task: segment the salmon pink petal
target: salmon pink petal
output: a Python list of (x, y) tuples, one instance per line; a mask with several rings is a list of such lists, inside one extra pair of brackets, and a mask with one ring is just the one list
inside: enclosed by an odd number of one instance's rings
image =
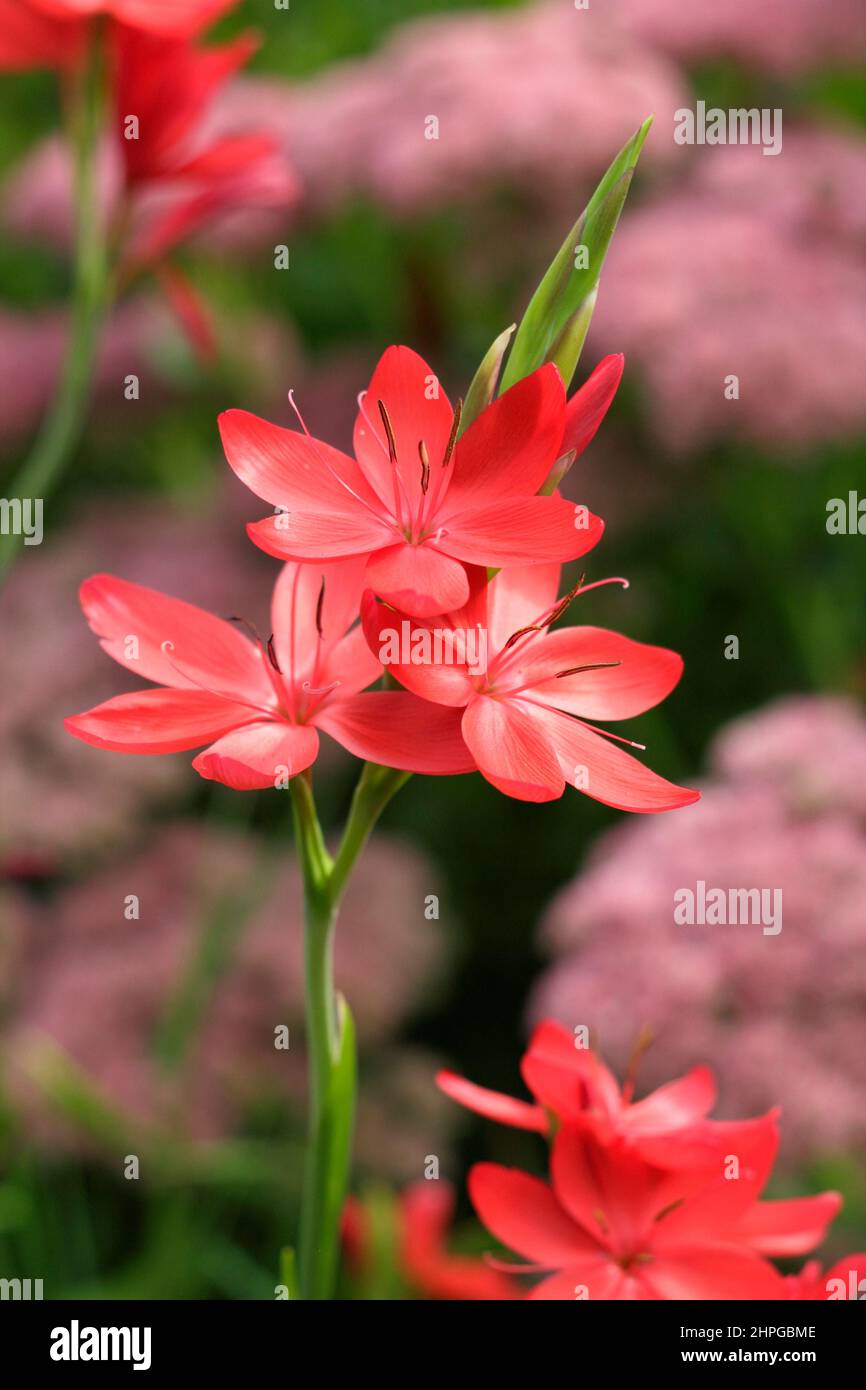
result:
[(601, 1243), (618, 1248), (638, 1248), (651, 1231), (655, 1215), (670, 1198), (668, 1175), (649, 1165), (621, 1144), (603, 1144), (581, 1127), (564, 1124), (554, 1138), (551, 1156), (551, 1177), (556, 1196), (572, 1218)]
[(565, 395), (561, 377), (555, 365), (547, 364), (518, 382), (484, 409), (457, 443), (453, 463), (453, 473), (443, 505), (438, 509), (445, 525), (449, 516), (473, 506), (511, 496), (532, 496), (542, 487), (560, 451), (565, 407)]
[(628, 1132), (632, 1136), (653, 1134), (675, 1130), (694, 1124), (706, 1116), (716, 1101), (716, 1087), (713, 1074), (708, 1067), (698, 1066), (681, 1078), (657, 1089), (644, 1099), (629, 1106), (624, 1116)]
[(543, 1108), (479, 1086), (448, 1070), (440, 1070), (435, 1079), (439, 1089), (459, 1104), (495, 1122), (521, 1129), (546, 1134), (550, 1128), (548, 1118)]
[(639, 1267), (638, 1277), (656, 1298), (667, 1300), (763, 1300), (785, 1298), (784, 1279), (770, 1264), (750, 1253), (719, 1244), (674, 1252), (669, 1251)]
[(558, 451), (559, 456), (573, 451), (578, 457), (591, 441), (601, 424), (617, 391), (624, 369), (624, 358), (622, 354), (614, 354), (602, 359), (587, 380), (573, 395), (566, 406), (562, 439)]
[(469, 582), (463, 565), (429, 545), (415, 545), (405, 543), (391, 546), (370, 556), (367, 567), (367, 585), (394, 606), (412, 616), (429, 617), (461, 608), (469, 599)]
[(319, 741), (315, 728), (304, 725), (292, 725), (282, 721), (259, 721), (227, 734), (197, 756), (192, 765), (203, 778), (219, 782), (236, 790), (251, 790), (273, 787), (284, 778), (295, 776), (310, 766), (318, 755)]
[(567, 561), (583, 555), (595, 546), (601, 537), (605, 525), (599, 518), (561, 497), (555, 495), (508, 499), (470, 508), (450, 517), (438, 542), (439, 547), (455, 558), (470, 564), (504, 567)]
[[(464, 707), (474, 692), (468, 669), (464, 664), (433, 663), (428, 657), (434, 650), (436, 620), (424, 623), (377, 601), (372, 591), (368, 590), (364, 595), (361, 606), (361, 619), (369, 649), (388, 671), (408, 689), (420, 697), (438, 704), (459, 707)], [(438, 636), (442, 642), (444, 632), (452, 630), (444, 620)]]
[[(521, 666), (521, 679), (531, 684), (533, 696), (558, 709), (592, 720), (615, 720), (639, 715), (664, 699), (679, 682), (683, 667), (682, 658), (673, 651), (635, 641), (612, 631), (593, 627), (561, 628), (533, 644)], [(602, 669), (575, 670), (599, 665)]]
[(622, 810), (638, 812), (660, 812), (691, 804), (699, 799), (700, 793), (668, 782), (614, 744), (577, 721), (556, 711), (539, 709), (538, 715), (551, 743), (555, 746), (564, 779), (600, 802)]
[(438, 474), (451, 432), (453, 413), (447, 397), (432, 370), (417, 353), (405, 346), (391, 346), (382, 356), (374, 372), (355, 426), (354, 449), (363, 473), (389, 512), (394, 508), (394, 466), (390, 460), (388, 440), (377, 402), (383, 401), (393, 431), (399, 479), (413, 515), (417, 514), (422, 498), (419, 441), (424, 440), (433, 478)]
[(500, 652), (513, 634), (537, 622), (551, 611), (557, 600), (561, 570), (559, 562), (504, 569), (489, 583), (487, 613), (491, 655)]
[(534, 718), (532, 707), (515, 700), (500, 701), (488, 696), (478, 696), (471, 701), (464, 712), (462, 722), (463, 736), (483, 776), (501, 791), (520, 800), (540, 802), (556, 799), (563, 794), (564, 781), (555, 749), (538, 720)]
[[(735, 1143), (726, 1153), (694, 1154), (699, 1165), (693, 1169), (679, 1168), (671, 1171), (671, 1179), (680, 1189), (680, 1195), (687, 1199), (676, 1208), (668, 1210), (655, 1226), (654, 1249), (676, 1249), (699, 1242), (728, 1241), (743, 1246), (751, 1244), (740, 1232), (739, 1223), (755, 1204), (769, 1177), (778, 1149), (778, 1129), (776, 1111), (765, 1116), (741, 1122), (736, 1126)], [(737, 1160), (736, 1173), (730, 1170), (730, 1157)], [(704, 1163), (708, 1156), (712, 1160), (708, 1166)], [(641, 1152), (647, 1145), (647, 1141), (642, 1141)]]
[(370, 649), (363, 629), (358, 625), (327, 652), (321, 664), (316, 682), (319, 688), (326, 687), (332, 684), (336, 685), (335, 698), (341, 699), (364, 690), (382, 675), (382, 667)]
[(373, 691), (327, 702), (315, 717), (316, 724), (355, 756), (405, 771), (438, 775), (455, 775), (477, 770), (474, 761), (462, 738), (458, 711), (424, 701), (405, 691)]
[(221, 413), (218, 423), (226, 458), (236, 475), (256, 495), (275, 506), (302, 513), (321, 512), (352, 515), (356, 512), (381, 517), (381, 508), (354, 460), (327, 444), (296, 431), (277, 426), (244, 410), (233, 409)]
[(64, 722), (68, 732), (93, 746), (128, 753), (171, 753), (197, 747), (248, 722), (253, 716), (250, 708), (195, 689), (146, 688), (142, 690), (117, 696), (84, 713), (67, 718)]
[(617, 1081), (593, 1051), (575, 1046), (575, 1037), (562, 1025), (554, 1021), (543, 1021), (536, 1027), (521, 1063), (521, 1074), (527, 1086), (540, 1104), (564, 1121), (576, 1119), (589, 1107), (613, 1117), (617, 1117), (624, 1108)]
[(263, 667), (262, 653), (235, 626), (195, 606), (146, 587), (105, 574), (97, 574), (82, 583), (79, 600), (90, 627), (101, 638), (101, 645), (114, 660), (141, 677), (179, 688), (202, 687), (213, 693), (244, 698), (256, 703), (273, 704), (272, 688)]
[(343, 638), (357, 616), (362, 590), (365, 559), (353, 557), (347, 560), (321, 565), (288, 563), (280, 571), (273, 592), (271, 604), (271, 621), (275, 653), (281, 672), (288, 679), (292, 674), (298, 682)]
[(527, 1297), (534, 1301), (574, 1301), (583, 1298), (595, 1301), (631, 1300), (641, 1295), (635, 1280), (628, 1275), (604, 1253), (594, 1257), (589, 1255), (579, 1264), (575, 1263), (543, 1280), (531, 1290)]
[(247, 526), (247, 533), (258, 547), (276, 558), (304, 562), (329, 561), (367, 554), (393, 542), (393, 531), (368, 513), (359, 509), (354, 513), (300, 511), (282, 512)]
[(491, 1233), (506, 1246), (534, 1263), (553, 1268), (574, 1264), (598, 1253), (599, 1246), (574, 1223), (545, 1183), (521, 1171), (489, 1163), (479, 1163), (470, 1170), (468, 1181), (469, 1196), (481, 1221)]
[(817, 1196), (755, 1203), (736, 1224), (736, 1237), (745, 1241), (762, 1254), (776, 1256), (789, 1256), (807, 1253), (823, 1240), (828, 1224), (834, 1219), (842, 1204), (842, 1197), (836, 1192), (827, 1192)]

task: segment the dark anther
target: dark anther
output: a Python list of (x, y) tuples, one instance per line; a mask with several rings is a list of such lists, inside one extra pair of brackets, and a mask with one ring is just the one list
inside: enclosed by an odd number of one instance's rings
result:
[(378, 402), (378, 406), (388, 440), (390, 462), (395, 463), (397, 459), (396, 443), (394, 433), (388, 412), (384, 402), (380, 399)]
[(316, 608), (316, 626), (319, 637), (323, 637), (322, 619), (323, 607), (325, 592), (325, 577), (323, 575)]
[(611, 662), (602, 662), (583, 665), (568, 669), (558, 673), (555, 677), (557, 679), (584, 672), (610, 668), (619, 666), (623, 663), (620, 661), (615, 661)]
[(463, 402), (462, 398), (458, 398), (454, 412), (449, 438), (443, 459), (443, 468), (448, 466), (455, 446), (462, 416)]
[(429, 457), (426, 445), (422, 438), (418, 445), (419, 455), (421, 462), (421, 485), (422, 493), (426, 495), (429, 486), (430, 474), (430, 468)]
[(266, 646), (267, 654), (272, 666), (277, 673), (281, 674), (281, 669), (277, 661), (274, 644), (273, 633), (271, 633), (267, 640)]

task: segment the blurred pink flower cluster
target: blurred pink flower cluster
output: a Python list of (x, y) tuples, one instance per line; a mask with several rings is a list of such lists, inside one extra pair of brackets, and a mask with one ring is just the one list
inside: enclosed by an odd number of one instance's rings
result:
[[(424, 18), (399, 28), (374, 55), (330, 67), (307, 82), (291, 85), (275, 78), (236, 78), (218, 95), (202, 127), (202, 139), (217, 139), (248, 122), (280, 145), (299, 171), (305, 213), (319, 214), (360, 193), (390, 209), (405, 213), (476, 196), (479, 184), (517, 183), (549, 199), (558, 188), (572, 194), (576, 182), (594, 180), (649, 111), (672, 112), (687, 96), (687, 86), (669, 60), (646, 51), (600, 17), (581, 15), (569, 4), (558, 1), (511, 12)], [(68, 164), (57, 141), (39, 147), (6, 185), (7, 226), (53, 240), (68, 235)], [(250, 212), (229, 221), (249, 231), (286, 225), (284, 209), (276, 223), (269, 213)], [(650, 162), (670, 162), (675, 149), (658, 142), (645, 154)]]
[[(27, 932), (9, 925), (4, 938), (15, 984), (15, 1005), (4, 1028), (5, 1082), (29, 1132), (43, 1142), (77, 1143), (82, 1139), (32, 1081), (31, 1070), (46, 1040), (62, 1051), (100, 1093), (131, 1122), (143, 1123), (198, 1139), (219, 1137), (235, 1130), (252, 1104), (270, 1095), (283, 1109), (288, 1098), (300, 1114), (305, 1087), (301, 884), (294, 864), (268, 854), (259, 840), (231, 831), (178, 822), (168, 825), (138, 857), (107, 868), (56, 895), (48, 905), (26, 908)], [(444, 938), (436, 922), (424, 919), (425, 897), (437, 887), (429, 865), (405, 845), (378, 836), (370, 845), (347, 893), (344, 928), (336, 946), (336, 982), (352, 1000), (369, 1094), (358, 1118), (362, 1161), (400, 1179), (417, 1175), (434, 1134), (438, 1143), (448, 1129), (446, 1104), (428, 1084), (437, 1059), (392, 1039), (421, 996), (428, 1000), (444, 967)], [(185, 1062), (170, 1078), (156, 1059), (156, 1039), (207, 932), (221, 933), (227, 961), (205, 993), (200, 1027), (195, 1030)], [(275, 1046), (275, 1029), (289, 1028), (289, 1048)], [(139, 918), (126, 917), (130, 894), (137, 898)]]
[[(767, 159), (758, 145), (718, 147), (692, 152), (691, 172), (684, 183), (631, 214), (619, 230), (610, 253), (592, 332), (597, 351), (614, 341), (643, 373), (646, 405), (654, 431), (672, 451), (686, 451), (720, 437), (756, 441), (773, 451), (796, 455), (819, 439), (843, 437), (866, 427), (866, 402), (860, 387), (866, 355), (866, 146), (862, 140), (825, 130), (786, 132), (780, 157)], [(737, 376), (739, 398), (726, 398), (726, 378)]]
[[(643, 1087), (659, 1084), (674, 1071), (713, 1059), (725, 1116), (781, 1104), (785, 1152), (789, 1160), (855, 1145), (866, 1139), (866, 1078), (863, 1067), (866, 996), (866, 721), (854, 705), (831, 697), (786, 698), (722, 731), (711, 753), (712, 775), (689, 814), (630, 821), (601, 837), (583, 872), (554, 901), (543, 924), (543, 940), (557, 958), (537, 984), (529, 1009), (533, 1021), (552, 1015), (569, 1026), (589, 1025), (593, 1042), (620, 1067), (626, 1067), (642, 1029), (649, 1029), (654, 1041), (639, 1065)], [(676, 892), (711, 888), (781, 890), (781, 932), (767, 935), (760, 924), (686, 925), (674, 920)]]
[(826, 64), (855, 65), (866, 53), (866, 11), (859, 0), (726, 0), (722, 3), (684, 3), (680, 0), (608, 0), (609, 11), (625, 29), (643, 42), (689, 64), (722, 58), (774, 73), (789, 74)]
[[(686, 96), (685, 84), (669, 61), (634, 43), (600, 16), (579, 14), (571, 4), (558, 1), (502, 13), (428, 17), (399, 28), (373, 56), (339, 65), (294, 88), (272, 81), (238, 81), (227, 95), (218, 119), (235, 121), (251, 116), (285, 144), (297, 164), (308, 208), (318, 212), (360, 192), (401, 213), (475, 196), (479, 184), (514, 183), (550, 197), (552, 187), (572, 191), (576, 182), (596, 177), (649, 111), (672, 111)], [(665, 149), (660, 143), (646, 152), (649, 161), (665, 162)]]

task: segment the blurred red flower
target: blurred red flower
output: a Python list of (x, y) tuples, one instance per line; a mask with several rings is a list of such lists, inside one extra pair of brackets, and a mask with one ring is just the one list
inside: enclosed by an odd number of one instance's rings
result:
[[(452, 1186), (443, 1180), (419, 1180), (405, 1189), (400, 1196), (396, 1210), (397, 1242), (397, 1261), (401, 1273), (411, 1288), (433, 1300), (466, 1301), (495, 1301), (519, 1299), (522, 1295), (517, 1284), (506, 1275), (494, 1269), (483, 1259), (449, 1253), (445, 1239), (454, 1214), (455, 1196)], [(350, 1265), (357, 1270), (363, 1270), (370, 1260), (370, 1236), (365, 1208), (359, 1200), (350, 1197), (344, 1207), (342, 1230), (344, 1244)]]
[(221, 46), (203, 47), (186, 37), (155, 35), (120, 25), (115, 30), (113, 44), (113, 94), (115, 133), (121, 157), (124, 194), (116, 216), (121, 227), (128, 223), (124, 258), (128, 269), (161, 259), (173, 247), (225, 210), (282, 205), (293, 199), (298, 187), (273, 137), (251, 128), (210, 138), (205, 132), (209, 108), (219, 88), (245, 64), (257, 47), (257, 38), (248, 34)]
[(102, 15), (148, 33), (189, 37), (236, 5), (239, 0), (0, 0), (0, 66), (15, 68), (45, 65), (62, 65), (75, 59), (85, 35), (87, 21)]
[(567, 1301), (577, 1299), (635, 1300), (784, 1299), (785, 1279), (764, 1257), (808, 1252), (821, 1240), (842, 1199), (835, 1193), (771, 1203), (758, 1201), (775, 1159), (778, 1137), (774, 1116), (769, 1116), (744, 1131), (731, 1155), (711, 1166), (658, 1168), (622, 1142), (604, 1143), (581, 1126), (563, 1125), (552, 1143), (550, 1186), (529, 1174), (488, 1163), (476, 1165), (469, 1174), (469, 1194), (482, 1221), (497, 1238), (531, 1262), (526, 1272), (551, 1272), (528, 1294), (530, 1299)]
[(843, 1258), (824, 1274), (819, 1260), (809, 1261), (798, 1274), (786, 1278), (787, 1297), (792, 1300), (811, 1301), (824, 1301), (861, 1300), (866, 1299), (866, 1253), (856, 1253)]
[(631, 1075), (622, 1088), (598, 1055), (590, 1049), (577, 1046), (576, 1039), (563, 1025), (550, 1019), (537, 1025), (521, 1063), (521, 1074), (535, 1101), (530, 1103), (485, 1089), (445, 1069), (437, 1077), (438, 1087), (458, 1103), (496, 1122), (550, 1136), (562, 1123), (584, 1131), (602, 1142), (622, 1142), (628, 1150), (662, 1168), (685, 1167), (713, 1161), (764, 1121), (713, 1121), (706, 1118), (716, 1099), (716, 1082), (709, 1067), (696, 1067), (680, 1079), (662, 1086), (638, 1102), (633, 1099), (635, 1084)]

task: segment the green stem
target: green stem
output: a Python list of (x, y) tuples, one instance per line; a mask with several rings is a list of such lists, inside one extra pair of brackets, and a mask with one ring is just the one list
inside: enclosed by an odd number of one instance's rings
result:
[(356, 1059), (353, 1021), (345, 1000), (335, 991), (333, 979), (333, 937), (340, 902), (353, 868), (381, 812), (409, 775), (367, 763), (358, 782), (340, 849), (333, 860), (327, 852), (316, 813), (311, 784), (305, 775), (291, 780), (296, 843), (304, 887), (306, 1000), (305, 1004), (309, 1078), (309, 1142), (304, 1179), (300, 1229), (298, 1271), (301, 1294), (305, 1299), (327, 1299), (333, 1296), (338, 1262), (340, 1220), (348, 1184), (356, 1088)]
[[(96, 185), (96, 160), (105, 107), (104, 53), (100, 25), (93, 25), (93, 35), (87, 57), (76, 77), (71, 128), (74, 162), (75, 242), (70, 329), (58, 389), (29, 455), (11, 485), (10, 496), (44, 501), (54, 488), (80, 436), (85, 419), (101, 325), (109, 299), (105, 223)], [(10, 566), (24, 539), (22, 535), (7, 535), (0, 553), (0, 576)]]

